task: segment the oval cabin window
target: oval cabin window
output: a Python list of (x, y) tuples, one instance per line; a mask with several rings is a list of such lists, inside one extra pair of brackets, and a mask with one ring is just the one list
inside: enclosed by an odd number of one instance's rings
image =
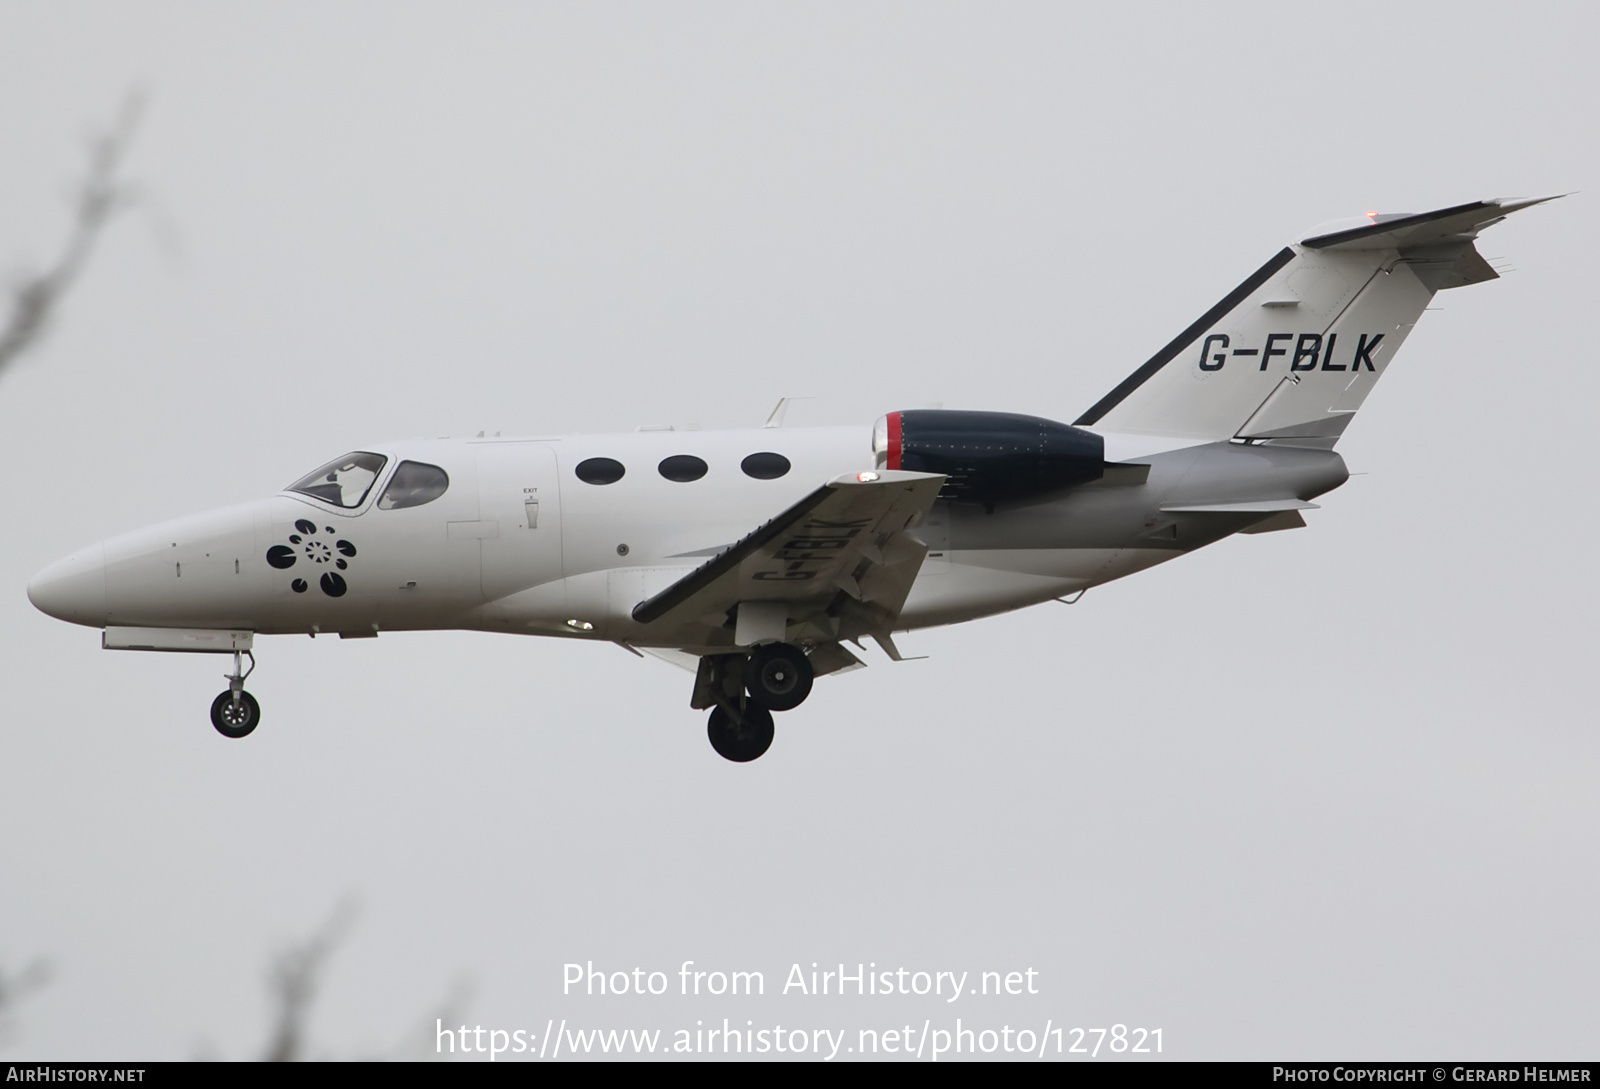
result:
[(687, 454), (670, 456), (660, 462), (658, 468), (661, 476), (668, 480), (676, 482), (690, 482), (702, 478), (708, 471), (707, 463), (699, 457)]
[(791, 462), (784, 456), (774, 452), (757, 452), (746, 457), (741, 464), (741, 469), (746, 475), (756, 479), (767, 480), (780, 478), (790, 472)]
[(583, 482), (596, 485), (605, 485), (615, 483), (625, 475), (625, 468), (622, 463), (611, 458), (597, 457), (584, 460), (575, 467), (575, 475)]

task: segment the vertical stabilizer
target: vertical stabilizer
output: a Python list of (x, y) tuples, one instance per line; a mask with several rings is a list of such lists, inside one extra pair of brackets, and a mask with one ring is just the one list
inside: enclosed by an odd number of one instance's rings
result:
[(1526, 200), (1488, 200), (1415, 215), (1372, 215), (1325, 227), (1282, 250), (1075, 422), (1102, 431), (1168, 435), (1215, 441), (1237, 438), (1333, 446), (1436, 292), (1497, 277), (1473, 247), (1478, 232), (1514, 211), (1552, 198)]

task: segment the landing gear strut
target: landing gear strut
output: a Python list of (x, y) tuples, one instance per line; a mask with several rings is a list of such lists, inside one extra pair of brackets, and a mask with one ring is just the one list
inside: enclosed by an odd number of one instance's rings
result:
[(772, 712), (796, 708), (809, 695), (815, 673), (804, 651), (790, 644), (770, 643), (759, 646), (749, 655), (734, 653), (702, 657), (691, 704), (696, 709), (711, 708), (707, 731), (715, 752), (732, 762), (747, 762), (762, 756), (771, 745), (775, 733)]
[[(260, 706), (253, 696), (243, 690), (243, 682), (255, 668), (255, 659), (250, 652), (233, 651), (234, 666), (232, 674), (225, 675), (229, 681), (229, 689), (218, 696), (211, 706), (211, 722), (218, 732), (229, 738), (242, 738), (251, 733), (260, 721)], [(242, 656), (250, 659), (250, 670), (242, 670)]]

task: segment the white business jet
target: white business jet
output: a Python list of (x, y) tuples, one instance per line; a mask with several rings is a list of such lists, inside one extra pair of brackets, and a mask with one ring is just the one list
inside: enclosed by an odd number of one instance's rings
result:
[(423, 441), (376, 445), (338, 457), (269, 498), (113, 537), (49, 566), (28, 584), (30, 600), (51, 617), (102, 629), (105, 649), (231, 653), (234, 671), (210, 710), (215, 729), (235, 739), (255, 730), (260, 706), (243, 687), (257, 635), (322, 633), (354, 638), (406, 630), (469, 629), (603, 641), (677, 661), (695, 670), (691, 707), (707, 711), (715, 751), (734, 762), (759, 758), (774, 738), (773, 714), (799, 707), (817, 677), (859, 666), (863, 639), (900, 660), (893, 633), (982, 617), (1074, 595), (1230, 536), (1303, 527), (1302, 511), (1348, 478), (1335, 444), (1436, 292), (1497, 277), (1473, 246), (1478, 231), (1541, 199), (1480, 201), (1421, 214), (1377, 215), (1326, 224), (1279, 252), (1070, 425), (1016, 413), (928, 409), (891, 412), (872, 427), (804, 429), (769, 427), (723, 432), (652, 430), (610, 435)]

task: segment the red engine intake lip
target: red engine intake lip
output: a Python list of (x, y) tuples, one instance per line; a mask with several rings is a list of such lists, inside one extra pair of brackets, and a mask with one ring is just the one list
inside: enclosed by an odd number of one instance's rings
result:
[(890, 470), (900, 470), (902, 455), (902, 427), (901, 414), (898, 410), (887, 415), (888, 445), (886, 457), (886, 468)]

